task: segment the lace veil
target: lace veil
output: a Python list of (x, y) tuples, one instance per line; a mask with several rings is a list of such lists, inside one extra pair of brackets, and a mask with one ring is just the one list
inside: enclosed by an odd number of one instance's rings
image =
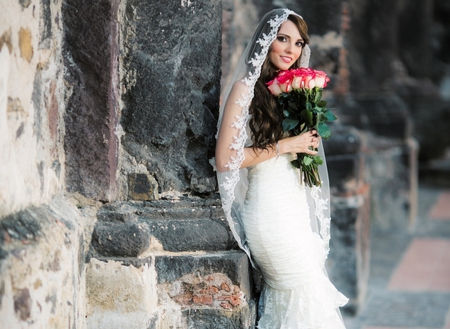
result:
[[(221, 96), (222, 101), (218, 123), (219, 132), (225, 105), (234, 83), (239, 80), (243, 81), (247, 87), (247, 92), (242, 94), (238, 102), (237, 102), (242, 110), (241, 114), (237, 116), (233, 125), (237, 132), (230, 147), (234, 154), (228, 164), (229, 171), (217, 173), (219, 187), (223, 208), (231, 230), (239, 245), (250, 257), (250, 252), (246, 242), (246, 238), (241, 219), (241, 212), (245, 198), (248, 184), (246, 168), (240, 168), (244, 158), (244, 147), (250, 146), (251, 142), (249, 126), (249, 108), (254, 95), (254, 87), (260, 75), (263, 63), (269, 51), (269, 47), (276, 38), (280, 26), (291, 15), (301, 16), (288, 9), (276, 9), (269, 12), (263, 17), (254, 34), (243, 53), (228, 84), (224, 89)], [(329, 184), (324, 152), (321, 144), (318, 152), (324, 160), (324, 164), (319, 167), (322, 183), (321, 187), (306, 188), (312, 229), (319, 234), (323, 241), (324, 249), (327, 255), (329, 250), (330, 228), (329, 197)], [(310, 55), (310, 47), (305, 44), (301, 56), (301, 67), (308, 67)]]

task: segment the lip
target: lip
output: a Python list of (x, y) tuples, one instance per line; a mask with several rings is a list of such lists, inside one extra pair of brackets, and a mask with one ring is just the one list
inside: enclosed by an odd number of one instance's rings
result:
[(290, 63), (292, 60), (292, 58), (287, 56), (280, 56), (282, 60), (286, 63)]

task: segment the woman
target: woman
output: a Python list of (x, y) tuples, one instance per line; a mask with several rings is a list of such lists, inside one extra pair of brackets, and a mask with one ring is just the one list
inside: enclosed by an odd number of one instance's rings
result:
[(310, 51), (308, 45), (307, 25), (300, 16), (287, 9), (278, 9), (270, 12), (263, 18), (237, 66), (230, 88), (223, 93), (218, 130), (216, 153), (216, 165), (223, 207), (231, 228), (239, 244), (249, 255), (254, 265), (260, 269), (265, 282), (260, 301), (260, 317), (258, 329), (336, 329), (345, 328), (337, 308), (347, 303), (347, 298), (337, 291), (327, 277), (324, 268), (324, 263), (328, 253), (329, 229), (327, 166), (321, 165), (321, 176), (324, 181), (321, 188), (309, 188), (300, 181), (300, 172), (289, 163), (296, 153), (317, 154), (311, 149), (318, 148), (324, 160), (323, 151), (316, 131), (311, 131), (298, 136), (288, 136), (283, 133), (281, 125), (281, 113), (277, 112), (274, 98), (267, 89), (266, 83), (275, 77), (279, 70), (308, 66)]

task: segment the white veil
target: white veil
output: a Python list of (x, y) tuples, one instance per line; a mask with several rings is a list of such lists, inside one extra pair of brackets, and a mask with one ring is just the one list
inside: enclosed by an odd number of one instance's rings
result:
[[(222, 101), (218, 123), (218, 132), (220, 128), (226, 102), (234, 83), (239, 80), (243, 81), (247, 87), (247, 92), (242, 94), (238, 102), (242, 111), (233, 124), (237, 132), (230, 147), (234, 154), (228, 164), (229, 171), (217, 173), (219, 187), (223, 208), (231, 230), (239, 245), (251, 258), (241, 220), (241, 212), (248, 186), (247, 169), (240, 167), (244, 159), (244, 147), (251, 145), (250, 133), (248, 125), (249, 121), (249, 108), (254, 95), (254, 87), (260, 75), (262, 66), (269, 51), (270, 46), (276, 37), (280, 26), (291, 15), (302, 17), (289, 9), (276, 9), (267, 13), (262, 19), (257, 28), (255, 33), (243, 53), (228, 84), (224, 89), (221, 96)], [(318, 168), (322, 182), (322, 187), (306, 188), (312, 229), (321, 236), (326, 254), (329, 250), (330, 228), (329, 197), (329, 185), (325, 157), (322, 145), (319, 146), (319, 154), (325, 163)], [(302, 67), (308, 67), (310, 55), (310, 46), (305, 45), (300, 58)]]

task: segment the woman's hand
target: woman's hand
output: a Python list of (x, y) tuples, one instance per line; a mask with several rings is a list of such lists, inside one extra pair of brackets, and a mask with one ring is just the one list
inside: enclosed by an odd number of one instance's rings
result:
[(283, 139), (278, 142), (279, 146), (280, 154), (287, 153), (304, 153), (312, 155), (316, 155), (318, 152), (310, 149), (311, 146), (314, 149), (319, 148), (320, 138), (316, 130), (311, 130), (300, 135)]

